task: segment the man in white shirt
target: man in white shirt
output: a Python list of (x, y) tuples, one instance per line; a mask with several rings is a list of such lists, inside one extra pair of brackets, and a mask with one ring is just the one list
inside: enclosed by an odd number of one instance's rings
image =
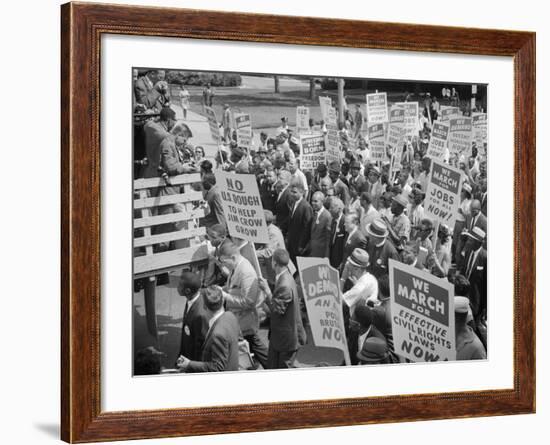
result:
[(294, 158), (292, 158), (287, 164), (289, 170), (291, 174), (291, 178), (297, 178), (302, 182), (306, 197), (308, 194), (308, 187), (307, 180), (304, 173), (298, 168), (298, 161)]

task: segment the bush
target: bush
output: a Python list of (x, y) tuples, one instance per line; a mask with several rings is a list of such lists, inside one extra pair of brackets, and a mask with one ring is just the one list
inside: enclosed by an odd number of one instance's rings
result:
[(168, 71), (166, 74), (166, 79), (170, 84), (204, 86), (209, 83), (213, 86), (219, 87), (220, 86), (237, 86), (241, 85), (242, 79), (240, 75), (231, 73), (208, 73), (184, 71)]

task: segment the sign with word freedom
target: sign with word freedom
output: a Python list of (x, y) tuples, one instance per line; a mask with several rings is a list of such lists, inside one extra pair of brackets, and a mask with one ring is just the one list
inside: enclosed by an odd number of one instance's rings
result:
[(223, 211), (226, 219), (230, 236), (243, 239), (255, 243), (260, 243), (264, 244), (269, 243), (269, 237), (263, 209), (256, 180), (255, 175), (251, 174), (236, 174), (217, 169), (215, 171), (216, 182), (220, 190)]
[(388, 122), (388, 114), (387, 95), (384, 91), (384, 93), (374, 93), (366, 95), (367, 107), (367, 120), (369, 124), (380, 123)]
[(235, 115), (235, 121), (237, 136), (237, 142), (238, 146), (245, 148), (250, 150), (252, 146), (252, 130), (251, 119), (250, 114), (241, 113)]
[(212, 138), (216, 143), (220, 143), (220, 137), (219, 126), (216, 117), (215, 111), (210, 107), (205, 107), (205, 109), (209, 125)]
[(460, 201), (460, 195), (462, 187), (462, 171), (435, 160), (432, 160), (424, 205), (425, 212), (425, 216), (440, 223), (453, 227), (457, 218)]
[(326, 158), (327, 150), (326, 152), (325, 137), (321, 134), (301, 134), (299, 139), (300, 143), (300, 150), (301, 170), (308, 170), (312, 171), (316, 169), (318, 165), (322, 163), (326, 164), (327, 159)]
[(433, 160), (443, 160), (445, 156), (446, 149), (449, 132), (449, 125), (443, 122), (435, 121), (433, 124), (432, 132), (431, 136), (427, 150), (426, 155)]
[(348, 350), (343, 318), (342, 300), (339, 287), (339, 273), (335, 268), (331, 267), (327, 258), (297, 257), (297, 261), (302, 289), (315, 346), (336, 348), (342, 351), (347, 365), (351, 364)]
[(395, 353), (414, 362), (456, 361), (456, 351), (454, 305), (454, 292), (453, 285), (446, 280), (434, 276), (415, 267), (390, 259), (389, 264), (391, 318)]

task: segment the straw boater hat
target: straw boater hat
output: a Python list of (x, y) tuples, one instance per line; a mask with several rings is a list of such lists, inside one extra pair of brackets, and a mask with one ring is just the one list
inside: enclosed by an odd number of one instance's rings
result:
[(471, 194), (472, 190), (472, 188), (470, 184), (468, 183), (463, 183), (462, 188), (463, 191), (466, 191)]
[(266, 221), (266, 222), (268, 225), (274, 222), (275, 218), (273, 214), (270, 210), (265, 210), (264, 208), (264, 213)]
[(331, 163), (330, 161), (329, 168), (328, 166), (329, 171), (339, 172), (341, 171), (340, 164), (338, 161), (332, 161)]
[(486, 236), (486, 233), (481, 228), (476, 226), (470, 231), (466, 233), (466, 236), (468, 236), (476, 240), (476, 241), (483, 242)]
[(455, 296), (454, 299), (454, 311), (457, 313), (467, 313), (469, 308), (469, 300), (467, 297), (461, 296)]
[(388, 357), (388, 350), (386, 341), (380, 338), (376, 337), (368, 337), (363, 344), (362, 349), (357, 353), (357, 357), (360, 361), (365, 362), (378, 362), (384, 360)]
[(367, 225), (366, 229), (367, 233), (373, 236), (378, 237), (387, 237), (388, 233), (388, 230), (386, 225), (382, 219), (377, 218)]
[(400, 194), (392, 198), (393, 201), (400, 205), (404, 208), (406, 208), (408, 205), (409, 204), (407, 200), (404, 196)]
[(367, 252), (363, 249), (357, 248), (355, 248), (350, 256), (348, 260), (352, 265), (363, 268), (367, 268), (369, 263), (369, 256)]

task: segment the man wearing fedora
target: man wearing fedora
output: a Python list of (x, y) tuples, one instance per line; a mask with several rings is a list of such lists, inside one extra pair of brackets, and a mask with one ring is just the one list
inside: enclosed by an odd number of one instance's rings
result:
[(388, 265), (390, 257), (392, 259), (399, 260), (399, 256), (394, 246), (388, 238), (389, 232), (386, 223), (380, 218), (371, 222), (366, 229), (369, 242), (368, 243), (367, 251), (369, 255), (370, 264), (368, 271), (377, 278), (381, 276), (389, 273)]
[(479, 227), (475, 227), (467, 233), (467, 240), (465, 245), (461, 272), (470, 283), (470, 299), (473, 315), (477, 325), (482, 317), (486, 316), (487, 300), (487, 252), (483, 246), (485, 241), (486, 235), (484, 231)]

